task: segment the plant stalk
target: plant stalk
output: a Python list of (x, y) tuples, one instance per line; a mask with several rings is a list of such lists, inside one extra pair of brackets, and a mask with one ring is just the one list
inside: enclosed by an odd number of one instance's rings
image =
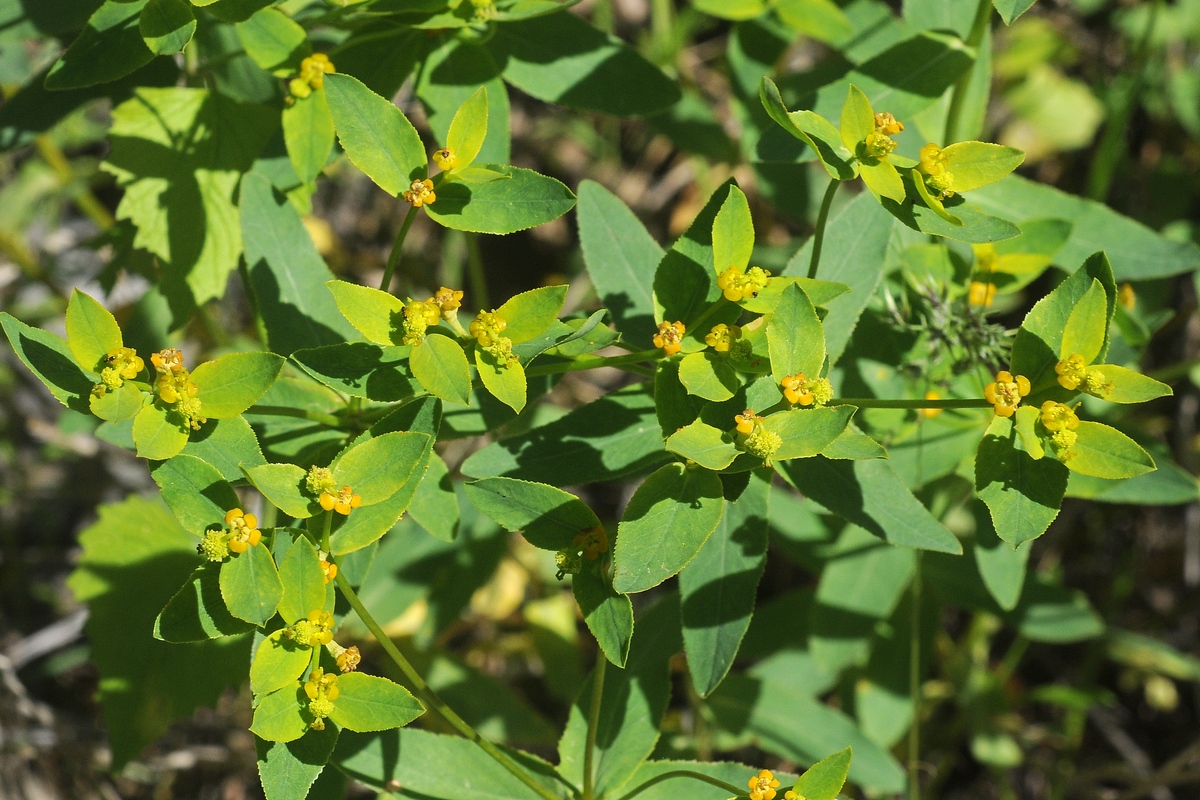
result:
[(417, 691), (424, 703), (435, 710), (462, 735), (476, 744), (502, 766), (538, 795), (546, 800), (562, 800), (559, 796), (539, 783), (498, 746), (485, 738), (444, 702), (394, 644), (357, 596), (343, 572), (339, 570), (335, 578), (335, 582), (351, 606), (385, 652), (400, 669)]
[(608, 661), (603, 652), (599, 652), (594, 675), (594, 683), (589, 712), (584, 758), (583, 791), (583, 800), (593, 800), (595, 780), (594, 769), (594, 756), (604, 685), (606, 668)]
[(340, 429), (343, 425), (343, 421), (335, 415), (314, 411), (284, 406), (260, 405), (253, 405), (244, 413), (253, 415), (274, 416), (284, 416), (304, 419), (330, 427)]
[(327, 553), (331, 551), (330, 544), (330, 540), (333, 517), (333, 510), (325, 511), (325, 516), (321, 541), (321, 549)]
[(664, 781), (674, 778), (688, 778), (704, 782), (724, 790), (738, 798), (744, 798), (748, 797), (747, 791), (700, 772), (689, 770), (671, 770), (649, 779), (621, 797), (619, 800), (629, 800), (655, 785)]
[(864, 408), (936, 409), (988, 408), (992, 405), (984, 398), (957, 399), (890, 399), (868, 398), (834, 398), (826, 405), (852, 405)]
[(833, 198), (841, 182), (837, 178), (832, 178), (824, 194), (820, 208), (813, 239), (813, 247), (808, 272), (808, 279), (815, 279), (817, 275), (828, 217)]
[(544, 364), (526, 369), (525, 373), (527, 377), (556, 374), (606, 367), (624, 367), (642, 362), (654, 360), (660, 355), (660, 351), (654, 349), (617, 356), (590, 356), (578, 357), (570, 361), (552, 364)]
[(920, 669), (920, 635), (921, 571), (921, 551), (916, 551), (914, 573), (911, 586), (910, 653), (910, 675), (909, 688), (913, 710), (913, 719), (909, 729), (907, 761), (908, 773), (908, 792), (909, 800), (920, 800), (920, 762), (921, 692)]
[(395, 271), (400, 259), (403, 243), (416, 216), (417, 206), (410, 206), (391, 250), (380, 288), (383, 292), (389, 291)]
[[(958, 141), (963, 125), (962, 115), (966, 97), (969, 90), (974, 66), (959, 77), (955, 84), (947, 116), (943, 146), (947, 146)], [(993, 0), (979, 0), (974, 20), (966, 42), (967, 46), (977, 51), (988, 29), (991, 19)]]

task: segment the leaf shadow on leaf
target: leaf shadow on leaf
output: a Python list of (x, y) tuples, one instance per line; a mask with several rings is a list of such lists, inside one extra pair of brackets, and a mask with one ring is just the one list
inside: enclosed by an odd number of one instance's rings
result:
[[(1056, 510), (1060, 507), (1069, 476), (1068, 469), (1055, 459), (1046, 457), (1037, 461), (1027, 452), (1016, 447), (1017, 432), (1014, 425), (1007, 438), (986, 433), (981, 442), (977, 461), (984, 461), (988, 467), (982, 471), (977, 469), (976, 490), (981, 492), (997, 484), (1004, 491), (1015, 491), (1020, 493), (1028, 500), (1041, 506)], [(1039, 475), (1040, 480), (1030, 481), (1022, 480), (1022, 476), (1031, 472)], [(1045, 468), (1049, 464), (1054, 464), (1060, 468)]]
[[(714, 293), (715, 277), (711, 268), (696, 261), (678, 250), (672, 249), (666, 253), (655, 274), (654, 283), (655, 296), (663, 308), (663, 318), (668, 321), (682, 321), (686, 324), (690, 323), (702, 310)], [(711, 241), (695, 243), (700, 246), (711, 247)]]
[[(700, 629), (717, 627), (722, 624), (744, 619), (747, 611), (729, 598), (753, 596), (762, 574), (761, 564), (749, 569), (726, 575), (690, 591), (682, 600), (682, 621), (685, 628)], [(729, 536), (730, 540), (740, 546), (744, 558), (761, 557), (766, 531), (763, 518), (757, 517), (747, 517)], [(734, 476), (750, 475), (749, 471)], [(716, 616), (712, 613), (715, 608), (718, 612)]]
[[(969, 53), (956, 43), (943, 37), (922, 34), (900, 42), (858, 66), (856, 71), (875, 79), (881, 83), (934, 101), (943, 94), (974, 61)], [(877, 106), (876, 110), (888, 110)], [(897, 76), (903, 76), (898, 82)]]
[[(436, 195), (436, 210), (438, 214), (444, 216), (461, 215), (465, 207), (469, 204), (472, 194), (470, 187), (465, 183), (457, 181), (444, 181), (437, 186)], [(399, 314), (393, 313), (391, 322), (395, 330), (399, 322), (396, 318)]]
[(89, 399), (93, 383), (82, 370), (65, 355), (44, 344), (24, 335), (19, 334), (19, 346), (25, 356), (38, 373), (55, 386), (72, 395), (67, 404), (72, 410), (89, 413)]
[(260, 259), (248, 267), (257, 309), (269, 333), (302, 330), (307, 334), (304, 338), (275, 336), (270, 342), (272, 350), (284, 356), (290, 355), (298, 348), (312, 345), (336, 343), (344, 339), (342, 334), (307, 315), (296, 306), (281, 299), (281, 291), (277, 277), (265, 259)]
[(367, 342), (355, 342), (327, 347), (298, 351), (292, 356), (304, 369), (327, 384), (334, 383), (333, 388), (382, 402), (396, 402), (414, 395), (408, 363), (402, 359), (386, 360), (383, 348)]

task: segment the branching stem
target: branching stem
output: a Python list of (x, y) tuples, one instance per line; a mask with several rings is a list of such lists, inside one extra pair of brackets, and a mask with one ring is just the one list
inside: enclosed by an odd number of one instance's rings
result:
[(584, 757), (583, 794), (583, 800), (593, 800), (594, 794), (594, 756), (604, 685), (606, 668), (608, 662), (603, 652), (599, 652), (594, 674), (594, 681), (588, 720), (588, 724)]
[(410, 206), (391, 250), (381, 283), (380, 289), (385, 292), (389, 290), (395, 271), (400, 259), (403, 243), (416, 216), (417, 206)]
[(842, 181), (832, 178), (825, 192), (819, 212), (813, 239), (813, 248), (808, 273), (808, 279), (815, 279), (817, 275), (830, 208), (835, 194)]

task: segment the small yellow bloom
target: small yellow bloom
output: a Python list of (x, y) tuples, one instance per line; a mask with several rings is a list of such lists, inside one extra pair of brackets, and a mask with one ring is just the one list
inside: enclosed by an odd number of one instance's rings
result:
[(413, 181), (409, 189), (403, 192), (402, 196), (405, 201), (418, 208), (424, 205), (430, 205), (437, 201), (432, 180), (427, 179), (423, 180), (418, 180)]
[(306, 475), (305, 482), (307, 491), (312, 494), (318, 496), (323, 493), (333, 493), (336, 487), (332, 472), (328, 467), (322, 467), (312, 466)]
[(288, 85), (290, 94), (299, 99), (304, 99), (312, 95), (312, 91), (323, 88), (325, 75), (335, 73), (336, 69), (326, 54), (322, 53), (316, 53), (302, 60), (298, 75), (290, 80)]
[(578, 549), (573, 547), (568, 547), (560, 550), (555, 554), (555, 558), (557, 570), (556, 575), (557, 580), (562, 580), (564, 576), (568, 574), (573, 575), (579, 574), (583, 568), (583, 559)]
[(832, 385), (827, 378), (808, 379), (804, 372), (785, 377), (781, 384), (785, 398), (793, 405), (823, 405), (832, 399), (833, 394)]
[(609, 543), (604, 527), (600, 525), (594, 528), (583, 531), (575, 537), (572, 544), (580, 553), (584, 559), (591, 561), (596, 560), (600, 554), (608, 551)]
[(722, 324), (715, 325), (705, 337), (705, 342), (717, 352), (726, 353), (732, 349), (733, 345), (743, 335), (740, 326)]
[(211, 530), (205, 532), (197, 548), (197, 552), (203, 556), (209, 561), (220, 562), (229, 556), (228, 535), (224, 530)]
[(1127, 282), (1120, 285), (1117, 295), (1118, 302), (1126, 309), (1130, 311), (1134, 310), (1136, 306), (1137, 298), (1136, 292), (1130, 283)]
[[(936, 417), (942, 413), (943, 408), (923, 408), (918, 410), (918, 415), (926, 419), (931, 419)], [(936, 390), (928, 390), (924, 396), (925, 400), (937, 400), (941, 399), (941, 395)]]
[(453, 290), (443, 286), (433, 296), (432, 301), (438, 308), (442, 317), (448, 320), (454, 317), (456, 312), (460, 308), (464, 294), (462, 290)]
[(325, 511), (334, 511), (343, 515), (349, 515), (353, 509), (360, 507), (362, 500), (361, 496), (354, 493), (350, 485), (344, 485), (337, 493), (323, 492), (319, 498), (319, 503)]
[(748, 435), (752, 433), (760, 422), (762, 418), (751, 409), (746, 409), (743, 413), (735, 416), (736, 431), (744, 435)]
[(889, 112), (878, 112), (874, 114), (875, 130), (879, 133), (890, 136), (901, 132), (905, 129), (903, 124), (895, 119), (895, 117)]
[(240, 508), (235, 508), (228, 511), (225, 517), (225, 524), (229, 527), (228, 550), (238, 554), (245, 552), (251, 547), (259, 544), (262, 536), (261, 532), (258, 528), (258, 521), (255, 514), (244, 514)]
[(151, 360), (152, 364), (158, 373), (163, 374), (177, 373), (183, 370), (184, 362), (184, 358), (182, 352), (176, 348), (167, 348), (151, 355)]
[(663, 350), (664, 354), (669, 357), (680, 352), (682, 339), (686, 332), (686, 328), (681, 321), (669, 322), (665, 321), (658, 324), (658, 330), (652, 339), (654, 346)]
[(759, 267), (752, 267), (748, 270), (744, 271), (734, 266), (730, 266), (719, 275), (717, 283), (725, 298), (733, 302), (739, 302), (746, 299), (756, 297), (767, 285), (771, 273)]
[(1081, 390), (1094, 396), (1103, 398), (1111, 393), (1113, 386), (1101, 370), (1088, 368), (1085, 360), (1081, 354), (1076, 353), (1063, 360), (1059, 361), (1055, 366), (1058, 382), (1062, 387), (1072, 391)]
[(469, 327), (469, 332), (476, 340), (480, 348), (487, 352), (498, 361), (506, 364), (516, 360), (512, 352), (513, 340), (501, 334), (507, 327), (507, 321), (494, 311), (480, 311)]
[(809, 800), (805, 795), (800, 794), (793, 790), (791, 789), (786, 791), (784, 796), (785, 800)]
[(1041, 423), (1048, 431), (1055, 432), (1062, 430), (1076, 430), (1079, 425), (1079, 420), (1074, 409), (1065, 404), (1047, 400), (1041, 407)]
[(769, 770), (764, 769), (756, 776), (751, 777), (748, 781), (749, 795), (750, 800), (773, 800), (777, 794), (776, 789), (781, 785), (779, 780), (774, 778), (773, 773)]
[(867, 135), (863, 145), (866, 155), (877, 160), (885, 160), (897, 148), (897, 143), (889, 136), (877, 131), (873, 131)]
[(332, 632), (335, 622), (331, 613), (317, 610), (309, 612), (305, 619), (299, 620), (285, 630), (284, 636), (293, 640), (297, 645), (305, 647), (315, 647), (329, 644), (333, 638)]
[(968, 301), (970, 305), (987, 307), (992, 305), (996, 294), (996, 288), (995, 284), (985, 281), (972, 281), (969, 288), (968, 297)]
[(943, 200), (951, 198), (954, 194), (954, 176), (947, 168), (948, 159), (940, 147), (932, 143), (928, 143), (920, 149), (918, 170), (924, 178), (926, 185), (934, 195)]
[(403, 334), (401, 338), (402, 345), (418, 345), (425, 340), (426, 330), (431, 326), (437, 325), (441, 317), (441, 309), (434, 300), (416, 301), (410, 298), (403, 308), (402, 321)]
[(432, 158), (437, 167), (444, 172), (452, 170), (459, 165), (460, 160), (456, 154), (449, 148), (443, 148), (434, 152)]
[(335, 660), (339, 669), (343, 673), (352, 672), (356, 670), (361, 661), (361, 655), (358, 646), (352, 646), (343, 650), (335, 656)]
[(333, 712), (334, 702), (340, 693), (337, 683), (337, 675), (332, 673), (325, 673), (323, 669), (319, 667), (312, 671), (304, 685), (304, 692), (309, 699), (308, 710), (313, 719), (310, 723), (310, 727), (315, 730), (324, 730), (324, 720)]
[(111, 350), (103, 356), (99, 365), (100, 369), (101, 382), (95, 385), (93, 392), (100, 396), (123, 385), (124, 380), (136, 378), (144, 368), (144, 361), (133, 348), (119, 347)]
[(1022, 399), (1030, 393), (1031, 387), (1027, 378), (1023, 375), (1013, 376), (1009, 371), (1001, 371), (996, 374), (994, 381), (985, 387), (984, 394), (987, 401), (993, 405), (995, 414), (1001, 417), (1010, 417), (1014, 414)]
[(199, 388), (191, 379), (189, 371), (184, 368), (184, 360), (182, 352), (176, 348), (168, 348), (151, 355), (151, 361), (158, 375), (155, 386), (158, 396), (163, 403), (175, 406), (175, 410), (180, 414), (191, 429), (196, 430), (207, 420), (202, 414), (202, 405), (197, 396)]
[(319, 559), (319, 564), (324, 574), (324, 581), (327, 585), (335, 578), (339, 570), (336, 564), (329, 561), (329, 554), (324, 551), (319, 551), (318, 555)]

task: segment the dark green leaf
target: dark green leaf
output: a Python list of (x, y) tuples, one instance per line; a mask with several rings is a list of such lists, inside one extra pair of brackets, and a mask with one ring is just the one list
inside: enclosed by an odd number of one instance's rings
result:
[(627, 661), (634, 625), (632, 602), (629, 597), (614, 590), (608, 577), (598, 569), (587, 569), (572, 577), (572, 591), (585, 622), (596, 639), (604, 657), (617, 666), (624, 667)]
[(182, 52), (191, 39), (196, 29), (196, 20), (190, 4), (184, 0), (149, 0), (142, 11), (139, 23), (140, 32), (147, 47), (156, 55), (174, 55)]
[(215, 467), (195, 457), (181, 454), (159, 464), (152, 469), (152, 476), (161, 489), (163, 499), (171, 509), (181, 524), (193, 535), (200, 536), (210, 527), (223, 526), (226, 512), (240, 505), (237, 494)]
[(134, 0), (130, 2), (108, 0), (93, 13), (84, 29), (51, 69), (45, 80), (46, 88), (53, 90), (73, 89), (111, 82), (127, 75), (150, 62), (155, 55), (147, 46), (139, 29), (139, 18), (148, 0)]
[(220, 577), (221, 593), (231, 614), (261, 627), (274, 615), (283, 593), (283, 589), (272, 557), (264, 544), (250, 547), (243, 553), (234, 556), (222, 566)]
[(504, 178), (480, 184), (468, 184), (460, 180), (444, 181), (437, 186), (437, 201), (424, 207), (430, 217), (448, 228), (480, 233), (505, 234), (527, 229), (558, 218), (575, 206), (575, 197), (565, 185), (554, 179), (527, 169), (497, 164), (480, 164), (476, 165), (503, 174)]
[(527, 540), (537, 547), (555, 551), (568, 547), (578, 534), (599, 526), (600, 522), (590, 508), (575, 496), (553, 486), (497, 476), (466, 484), (466, 493), (476, 507), (507, 530), (523, 532)]
[(233, 617), (228, 611), (220, 594), (219, 579), (220, 564), (207, 562), (198, 566), (184, 585), (169, 601), (154, 621), (154, 638), (168, 642), (196, 642), (248, 632), (254, 628), (251, 624)]
[(257, 737), (255, 742), (258, 761), (258, 769), (266, 800), (294, 800), (298, 798), (313, 797), (309, 793), (332, 753), (338, 739), (338, 727), (328, 723), (323, 731), (310, 730), (298, 739), (289, 743), (269, 742)]
[(89, 410), (88, 400), (95, 381), (75, 361), (65, 340), (51, 333), (27, 325), (6, 312), (0, 312), (0, 322), (15, 353), (20, 359), (63, 405), (85, 413)]
[(1010, 419), (995, 416), (981, 442), (975, 460), (975, 481), (977, 494), (989, 507), (997, 535), (1011, 546), (1015, 547), (1044, 533), (1058, 513), (1067, 484), (1067, 468), (1060, 462), (1048, 456), (1037, 461), (1026, 451)]

